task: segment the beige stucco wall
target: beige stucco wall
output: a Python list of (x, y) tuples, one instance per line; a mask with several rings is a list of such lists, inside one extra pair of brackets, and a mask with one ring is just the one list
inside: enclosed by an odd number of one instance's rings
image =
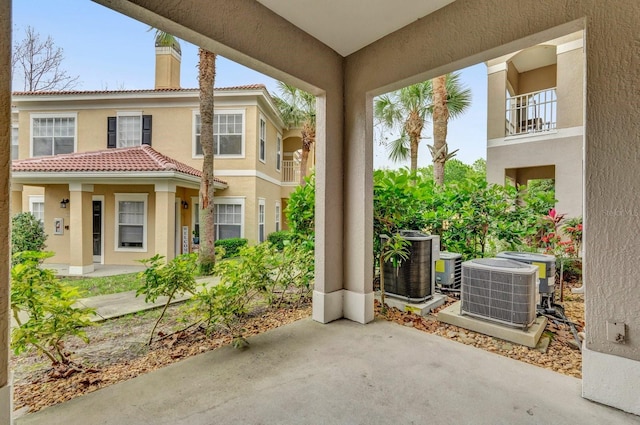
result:
[(519, 84), (518, 82), (519, 92), (516, 94), (524, 94), (551, 88), (556, 86), (556, 76), (557, 68), (556, 64), (546, 66), (525, 72), (519, 74)]
[(582, 125), (584, 114), (584, 77), (585, 57), (584, 50), (581, 46), (580, 48), (557, 54), (557, 89), (556, 91), (558, 100), (557, 121), (557, 128), (568, 128)]
[[(526, 142), (515, 140), (510, 144), (487, 148), (487, 179), (488, 183), (504, 184), (507, 169), (512, 169), (553, 165), (555, 169), (555, 194), (558, 201), (555, 208), (561, 213), (565, 213), (571, 217), (581, 216), (583, 209), (582, 189), (583, 185), (582, 154), (583, 136), (578, 136), (571, 137), (537, 140)], [(520, 179), (533, 178), (523, 175), (518, 175)]]

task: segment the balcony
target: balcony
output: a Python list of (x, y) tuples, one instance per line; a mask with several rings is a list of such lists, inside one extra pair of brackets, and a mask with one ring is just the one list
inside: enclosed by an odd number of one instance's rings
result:
[(557, 99), (555, 87), (548, 89), (506, 98), (506, 136), (547, 132), (556, 129)]
[(282, 160), (282, 183), (293, 183), (298, 184), (300, 181), (300, 162), (295, 160)]

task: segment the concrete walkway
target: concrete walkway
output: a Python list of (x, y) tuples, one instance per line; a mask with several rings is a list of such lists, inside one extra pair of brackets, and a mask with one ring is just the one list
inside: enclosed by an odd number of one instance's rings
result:
[(640, 417), (590, 402), (580, 397), (581, 385), (580, 380), (392, 323), (379, 321), (364, 326), (346, 320), (324, 325), (306, 319), (250, 338), (250, 347), (243, 352), (227, 347), (202, 354), (150, 373), (17, 419), (17, 425), (132, 424), (340, 424), (486, 424), (563, 425), (640, 424)]
[[(164, 306), (168, 297), (159, 297), (154, 303), (146, 303), (143, 295), (136, 297), (136, 290), (118, 293), (91, 297), (79, 299), (78, 303), (84, 306), (96, 309), (96, 314), (91, 320), (97, 322), (138, 312), (152, 309)], [(203, 277), (196, 279), (198, 286), (205, 283), (207, 286), (216, 284), (220, 281), (218, 277)], [(191, 298), (192, 294), (185, 294), (172, 300), (172, 304), (184, 301)]]

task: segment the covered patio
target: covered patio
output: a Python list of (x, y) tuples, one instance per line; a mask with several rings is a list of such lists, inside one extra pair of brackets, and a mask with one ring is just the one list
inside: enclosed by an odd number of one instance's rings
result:
[[(373, 320), (372, 205), (373, 96), (580, 30), (585, 30), (586, 72), (584, 167), (584, 254), (587, 328), (583, 367), (582, 395), (589, 399), (640, 415), (640, 329), (638, 275), (640, 193), (640, 127), (637, 89), (640, 85), (640, 59), (637, 29), (640, 25), (640, 3), (634, 0), (605, 3), (597, 0), (483, 1), (476, 0), (404, 1), (401, 7), (395, 2), (361, 0), (357, 1), (215, 0), (95, 0), (108, 7), (317, 95), (316, 204), (316, 275), (312, 319), (323, 324), (343, 318), (365, 325)], [(0, 108), (2, 119), (0, 129), (0, 240), (8, 240), (9, 218), (11, 0), (0, 1)], [(330, 351), (321, 351), (321, 363), (338, 365), (333, 373), (347, 375), (368, 334), (378, 332), (376, 340), (384, 336), (380, 325), (360, 326), (342, 321), (324, 327), (314, 323), (308, 331), (339, 343)], [(535, 405), (554, 404), (560, 398), (521, 392), (518, 368), (510, 376), (498, 365), (477, 361), (484, 353), (469, 361), (481, 375), (462, 386), (441, 386), (442, 396), (454, 399), (464, 388), (478, 394), (498, 394), (512, 398), (539, 395)], [(6, 243), (0, 249), (0, 423), (9, 422), (11, 383), (8, 367), (9, 247)], [(308, 389), (303, 400), (293, 398), (280, 406), (293, 423), (304, 402), (311, 422), (324, 410), (335, 411), (349, 405), (349, 396), (325, 405), (313, 392), (340, 393), (350, 388), (342, 380), (309, 380), (311, 387), (304, 387), (305, 375), (294, 375), (299, 389)], [(255, 361), (240, 381), (227, 380), (224, 375), (215, 378), (222, 386), (243, 384), (226, 406), (248, 406), (258, 370)], [(402, 349), (414, 374), (429, 380), (429, 371), (417, 362), (449, 343), (419, 346), (411, 340)], [(495, 413), (513, 423), (513, 408), (496, 399), (495, 409), (485, 412), (468, 393), (459, 411), (476, 424), (480, 415)], [(199, 390), (195, 381), (179, 389), (181, 415), (207, 416), (206, 406), (189, 404), (189, 393)], [(392, 401), (378, 394), (378, 402), (405, 407), (414, 393), (411, 385), (401, 385)], [(264, 386), (263, 413), (280, 402), (286, 394), (273, 391), (283, 379)], [(140, 391), (123, 405), (95, 404), (92, 410), (125, 411), (140, 409)], [(572, 380), (561, 393), (582, 406), (591, 404), (579, 398), (580, 386)], [(358, 401), (374, 396), (372, 386), (356, 386)], [(538, 379), (547, 380), (549, 395), (556, 385), (546, 372), (535, 369)], [(306, 332), (287, 332), (285, 327), (279, 338), (309, 338)], [(225, 421), (230, 422), (250, 409), (229, 409)], [(352, 421), (366, 423), (370, 413), (363, 407)], [(336, 335), (343, 325), (348, 327), (352, 336), (341, 341)], [(562, 423), (577, 423), (566, 411), (555, 416)], [(388, 367), (406, 374), (407, 364), (392, 363)], [(378, 356), (359, 368), (375, 369)], [(312, 357), (307, 357), (309, 374), (317, 368)], [(625, 423), (607, 418), (592, 423)], [(483, 378), (512, 376), (507, 382)], [(249, 351), (260, 357), (260, 343)], [(150, 392), (159, 384), (151, 382), (145, 388)], [(530, 422), (538, 424), (535, 407)], [(211, 407), (221, 398), (209, 397)], [(574, 408), (570, 401), (562, 409)]]

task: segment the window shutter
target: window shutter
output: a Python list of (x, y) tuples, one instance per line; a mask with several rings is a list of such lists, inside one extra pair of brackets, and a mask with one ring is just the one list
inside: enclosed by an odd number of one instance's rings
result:
[(151, 146), (152, 126), (152, 116), (150, 115), (143, 115), (142, 118), (142, 144), (145, 144)]
[(116, 148), (116, 144), (117, 118), (115, 117), (108, 117), (107, 134), (107, 148)]

